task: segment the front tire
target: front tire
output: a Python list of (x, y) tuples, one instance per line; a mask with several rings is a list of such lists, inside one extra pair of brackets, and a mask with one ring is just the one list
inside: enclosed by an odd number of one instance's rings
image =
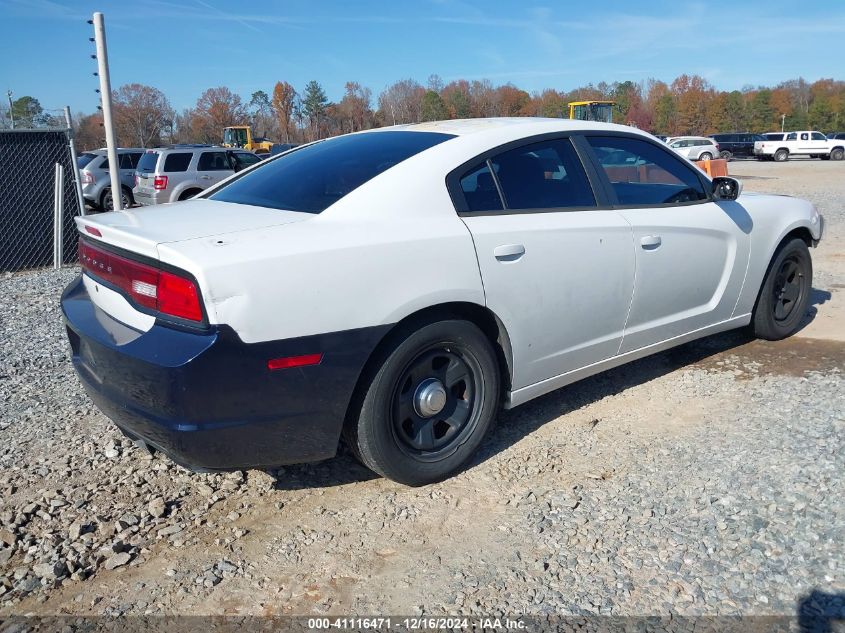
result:
[(732, 153), (730, 151), (726, 150), (722, 150), (720, 153), (720, 158), (721, 158), (727, 161), (731, 161), (733, 157)]
[(698, 160), (701, 161), (708, 161), (712, 160), (712, 154), (708, 152), (705, 152), (700, 155)]
[(809, 305), (812, 282), (812, 262), (809, 250), (804, 241), (798, 238), (794, 238), (780, 245), (771, 263), (757, 299), (752, 318), (752, 330), (756, 337), (768, 340), (779, 340), (792, 335), (797, 331)]
[(491, 342), (477, 326), (465, 320), (449, 319), (426, 324), (398, 335), (394, 343), (382, 356), (363, 397), (357, 418), (350, 421), (345, 431), (347, 440), (365, 465), (377, 473), (402, 484), (418, 486), (442, 480), (464, 467), (471, 458), (492, 426), (498, 412), (500, 392), (499, 365)]

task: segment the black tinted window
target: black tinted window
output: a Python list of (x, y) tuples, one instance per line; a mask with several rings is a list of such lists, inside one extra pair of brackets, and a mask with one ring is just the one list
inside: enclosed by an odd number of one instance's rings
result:
[(587, 138), (608, 178), (620, 204), (633, 205), (673, 204), (707, 199), (707, 195), (697, 174), (680, 159), (648, 142), (634, 138), (589, 136)]
[(210, 199), (288, 210), (319, 213), (374, 177), (412, 156), (453, 137), (452, 135), (430, 132), (386, 131), (343, 136), (323, 141), (298, 149), (271, 161), (259, 169), (253, 170), (236, 179), (212, 195)]
[(508, 209), (536, 209), (595, 206), (595, 198), (577, 155), (569, 141), (563, 139), (542, 142), (514, 149), (494, 157), (491, 161), (502, 189), (505, 204)]
[(232, 166), (229, 162), (226, 152), (205, 152), (200, 155), (197, 167), (197, 171), (213, 171), (232, 170)]
[(468, 211), (494, 211), (503, 209), (502, 203), (492, 175), (486, 161), (479, 166), (472, 169), (461, 178), (460, 183)]
[(145, 152), (140, 158), (136, 167), (137, 171), (150, 172), (154, 172), (159, 155), (157, 152)]
[(234, 159), (236, 163), (238, 169), (242, 169), (258, 162), (261, 160), (258, 156), (253, 154), (242, 152), (234, 152)]
[(163, 171), (166, 172), (183, 172), (187, 170), (192, 158), (192, 153), (171, 153), (166, 156)]
[(141, 155), (140, 153), (133, 153), (129, 154), (119, 154), (120, 168), (123, 169), (135, 169), (137, 165), (139, 159)]

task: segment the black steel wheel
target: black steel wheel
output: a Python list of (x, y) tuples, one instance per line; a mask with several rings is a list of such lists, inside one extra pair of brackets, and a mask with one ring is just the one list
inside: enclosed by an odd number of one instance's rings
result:
[(365, 465), (383, 476), (408, 485), (422, 485), (443, 479), (460, 469), (471, 459), (493, 422), (498, 411), (500, 387), (499, 366), (492, 343), (476, 325), (464, 320), (450, 319), (425, 324), (395, 333), (392, 342), (375, 361), (371, 370), (374, 374), (361, 394), (360, 409), (344, 430), (347, 440)]
[(809, 250), (803, 240), (796, 238), (782, 244), (773, 258), (762, 286), (753, 313), (752, 325), (755, 336), (770, 340), (777, 340), (790, 336), (800, 327), (801, 321), (808, 308), (812, 283), (812, 263)]

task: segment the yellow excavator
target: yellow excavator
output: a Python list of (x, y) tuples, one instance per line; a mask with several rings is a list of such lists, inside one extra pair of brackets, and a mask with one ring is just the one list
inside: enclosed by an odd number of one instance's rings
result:
[(604, 100), (591, 100), (587, 101), (578, 101), (569, 103), (569, 119), (612, 123), (613, 107), (616, 101)]
[(224, 128), (223, 139), (223, 147), (235, 147), (245, 149), (253, 152), (257, 154), (269, 153), (274, 143), (268, 139), (254, 136), (250, 126), (233, 126)]

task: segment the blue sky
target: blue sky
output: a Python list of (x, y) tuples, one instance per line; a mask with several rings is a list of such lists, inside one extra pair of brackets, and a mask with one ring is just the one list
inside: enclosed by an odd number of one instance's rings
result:
[(578, 2), (546, 2), (443, 0), (341, 1), (129, 0), (0, 0), (0, 13), (5, 17), (0, 51), (0, 89), (37, 97), (46, 109), (70, 105), (73, 111), (91, 112), (96, 106), (92, 32), (86, 21), (97, 9), (105, 13), (113, 87), (134, 81), (163, 90), (177, 110), (191, 106), (204, 89), (224, 84), (247, 99), (254, 90), (270, 91), (277, 80), (287, 80), (300, 90), (309, 79), (318, 79), (332, 100), (340, 99), (345, 81), (355, 80), (372, 89), (374, 98), (390, 82), (410, 77), (424, 83), (430, 74), (439, 74), (444, 80), (489, 78), (494, 84), (510, 82), (529, 91), (552, 87), (564, 91), (589, 82), (638, 80), (653, 77), (669, 81), (681, 73), (698, 73), (723, 90), (777, 82), (794, 77), (845, 79), (845, 0), (798, 1), (792, 0), (683, 2), (678, 0)]

